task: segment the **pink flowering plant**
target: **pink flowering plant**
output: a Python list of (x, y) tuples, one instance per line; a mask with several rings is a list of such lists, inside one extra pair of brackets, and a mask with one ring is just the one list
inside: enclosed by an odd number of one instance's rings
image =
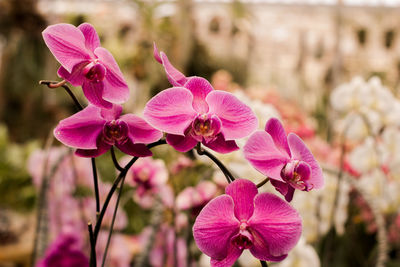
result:
[[(56, 139), (65, 145), (74, 149), (77, 157), (91, 158), (92, 183), (95, 201), (86, 200), (85, 213), (96, 214), (88, 223), (88, 239), (90, 244), (89, 267), (104, 266), (115, 220), (124, 220), (122, 225), (126, 225), (126, 217), (116, 215), (125, 180), (133, 189), (132, 199), (145, 209), (154, 208), (160, 199), (174, 215), (172, 222), (159, 222), (168, 229), (169, 235), (165, 242), (169, 248), (179, 247), (176, 258), (166, 252), (171, 261), (183, 266), (190, 264), (183, 260), (188, 252), (184, 239), (175, 234), (185, 228), (201, 252), (211, 257), (211, 266), (232, 266), (246, 248), (266, 267), (268, 261), (282, 261), (301, 237), (302, 227), (300, 214), (289, 204), (295, 189), (305, 191), (321, 188), (323, 184), (322, 171), (311, 153), (299, 137), (293, 134), (286, 135), (282, 125), (277, 119), (268, 120), (265, 131), (256, 131), (258, 120), (251, 108), (230, 93), (214, 89), (206, 79), (194, 76), (186, 77), (171, 64), (166, 55), (154, 46), (154, 58), (163, 66), (168, 79), (173, 87), (163, 90), (147, 102), (142, 117), (132, 114), (123, 114), (122, 104), (129, 98), (129, 89), (117, 64), (112, 55), (100, 45), (99, 37), (92, 25), (85, 23), (77, 27), (67, 24), (52, 25), (42, 32), (45, 42), (61, 66), (57, 72), (63, 81), (41, 81), (51, 88), (63, 87), (78, 107), (78, 112), (60, 121), (53, 132)], [(167, 166), (159, 159), (153, 159), (152, 147), (167, 144), (179, 152), (193, 152), (210, 158), (224, 174), (229, 184), (225, 189), (225, 194), (218, 196), (217, 186), (209, 181), (200, 181), (195, 187), (188, 187), (175, 197), (168, 179)], [(251, 165), (266, 177), (258, 186), (249, 180), (236, 177), (219, 159), (204, 147), (219, 153), (228, 153), (240, 149), (235, 140), (249, 137), (244, 149), (244, 155)], [(118, 174), (111, 186), (99, 188), (96, 158), (108, 151)], [(46, 255), (40, 266), (53, 266), (45, 263), (57, 258), (59, 266), (73, 266), (59, 252), (58, 242)], [(67, 81), (75, 86), (81, 86), (89, 105), (83, 107), (68, 86)], [(286, 201), (271, 193), (259, 193), (257, 189), (269, 181), (285, 197)], [(99, 246), (97, 240), (104, 224), (110, 228), (105, 246)], [(152, 249), (152, 260), (162, 265), (162, 258), (156, 258), (164, 254)], [(118, 161), (114, 147), (127, 156)], [(79, 254), (82, 262), (86, 262), (86, 256)], [(119, 187), (117, 199), (111, 200)], [(64, 255), (75, 255), (74, 249)], [(109, 209), (110, 203), (115, 207), (113, 211)], [(192, 216), (184, 217), (187, 210)]]

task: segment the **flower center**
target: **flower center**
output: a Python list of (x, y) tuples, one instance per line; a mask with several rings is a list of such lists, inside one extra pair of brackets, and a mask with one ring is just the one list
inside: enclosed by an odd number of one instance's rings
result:
[(101, 64), (96, 62), (93, 62), (89, 64), (83, 69), (83, 72), (86, 78), (91, 81), (95, 82), (99, 82), (103, 80), (105, 76), (106, 72), (106, 71), (105, 67)]
[(118, 120), (114, 120), (112, 121), (106, 122), (103, 127), (103, 133), (104, 141), (109, 144), (111, 145), (118, 144), (122, 144), (126, 142), (128, 138), (128, 128), (127, 124), (123, 121)]
[(253, 237), (249, 231), (247, 230), (248, 226), (246, 222), (241, 222), (240, 226), (239, 227), (240, 230), (238, 234), (231, 239), (232, 244), (239, 248), (240, 249), (246, 249), (250, 248), (253, 244)]
[(205, 137), (207, 138), (216, 136), (220, 131), (221, 127), (221, 123), (217, 116), (214, 115), (210, 116), (207, 114), (199, 114), (194, 120), (192, 124), (192, 127), (195, 135)]
[(309, 179), (311, 175), (311, 170), (310, 166), (306, 163), (302, 161), (296, 160), (292, 160), (291, 162), (287, 163), (283, 169), (281, 174), (284, 180), (288, 183), (293, 187), (300, 190), (304, 191), (308, 191), (312, 189), (313, 185), (309, 183)]

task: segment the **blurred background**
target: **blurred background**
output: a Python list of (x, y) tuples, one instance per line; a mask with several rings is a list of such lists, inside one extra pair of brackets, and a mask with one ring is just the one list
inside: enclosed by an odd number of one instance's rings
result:
[[(131, 98), (124, 106), (124, 111), (140, 115), (148, 99), (162, 90), (170, 87), (162, 67), (153, 59), (153, 42), (166, 53), (174, 66), (187, 76), (201, 76), (211, 81), (215, 89), (229, 91), (253, 108), (259, 118), (261, 130), (270, 117), (281, 118), (287, 132), (294, 132), (304, 139), (324, 169), (326, 185), (321, 191), (296, 192), (293, 204), (303, 217), (303, 235), (299, 243), (286, 260), (273, 266), (400, 266), (400, 134), (400, 0), (182, 0), (170, 1), (108, 0), (0, 0), (0, 267), (29, 266), (56, 253), (53, 248), (67, 244), (87, 256), (89, 249), (85, 224), (95, 215), (90, 160), (78, 158), (52, 138), (52, 130), (58, 122), (76, 112), (73, 103), (61, 89), (51, 89), (39, 84), (39, 80), (60, 80), (57, 76), (58, 63), (44, 44), (41, 33), (49, 24), (62, 23), (80, 24), (87, 21), (96, 28), (102, 43), (115, 57), (131, 89)], [(209, 162), (191, 153), (180, 154), (167, 147), (155, 148), (155, 160), (141, 160), (127, 179), (128, 186), (124, 189), (106, 266), (209, 266), (209, 259), (196, 248), (191, 235), (191, 226), (200, 209), (212, 198), (222, 193), (226, 185), (220, 172)], [(260, 182), (264, 178), (248, 164), (239, 150), (230, 155), (217, 155), (237, 176)], [(103, 199), (116, 175), (110, 157), (107, 153), (98, 159)], [(236, 264), (240, 266), (260, 266), (258, 262), (245, 253)], [(104, 223), (104, 237), (99, 240), (99, 262), (105, 246), (108, 224)], [(84, 104), (82, 90), (71, 86), (75, 93)], [(264, 190), (277, 192), (268, 185)]]

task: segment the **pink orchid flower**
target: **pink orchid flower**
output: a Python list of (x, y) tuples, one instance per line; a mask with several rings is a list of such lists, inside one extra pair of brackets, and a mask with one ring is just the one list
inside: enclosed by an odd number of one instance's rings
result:
[(110, 52), (100, 46), (100, 40), (93, 26), (87, 23), (84, 23), (76, 27), (70, 24), (58, 24), (47, 27), (43, 32), (43, 37), (46, 44), (52, 53), (61, 65), (58, 71), (58, 75), (75, 86), (82, 86), (84, 94), (90, 103), (99, 107), (106, 108), (112, 108), (112, 103), (120, 104), (126, 101), (129, 97), (129, 89), (117, 64)]
[(155, 57), (164, 67), (168, 78), (174, 87), (164, 90), (151, 99), (146, 105), (144, 112), (145, 119), (153, 126), (158, 129), (167, 133), (167, 142), (177, 150), (181, 152), (186, 152), (195, 147), (198, 142), (202, 143), (206, 146), (220, 153), (228, 153), (238, 149), (235, 139), (246, 137), (254, 131), (257, 127), (258, 121), (252, 110), (231, 94), (223, 91), (216, 91), (206, 79), (199, 77), (191, 77), (187, 78), (173, 67), (168, 60), (165, 54), (161, 52), (161, 58), (158, 54), (156, 46), (154, 52)]
[(193, 233), (195, 241), (200, 250), (211, 258), (211, 266), (218, 267), (232, 266), (242, 253), (244, 249), (249, 249), (253, 256), (260, 260), (269, 261), (279, 261), (283, 260), (291, 249), (295, 246), (299, 239), (302, 232), (301, 219), (297, 211), (286, 202), (274, 195), (269, 193), (259, 193), (255, 184), (248, 180), (242, 179), (237, 179), (226, 187), (225, 194), (218, 197), (212, 200), (205, 206), (196, 219), (193, 228)]
[(282, 125), (278, 119), (272, 118), (267, 123), (264, 131), (258, 131), (251, 135), (244, 148), (244, 154), (246, 159), (259, 171), (271, 179), (271, 183), (285, 198), (289, 202), (292, 200), (295, 189), (306, 191), (323, 187), (324, 183), (322, 171), (318, 163), (310, 151), (299, 137), (295, 133), (290, 133), (287, 137), (285, 131)]
[(156, 141), (162, 137), (162, 133), (152, 127), (141, 118), (132, 114), (128, 114), (121, 116), (122, 108), (120, 105), (115, 105), (110, 109), (103, 109), (90, 105), (81, 111), (61, 121), (55, 129), (54, 132), (55, 137), (62, 143), (71, 147), (77, 148), (76, 155), (83, 157), (97, 157), (108, 151), (112, 146), (116, 146), (121, 151), (132, 156), (144, 157), (152, 155), (151, 151), (144, 145)]

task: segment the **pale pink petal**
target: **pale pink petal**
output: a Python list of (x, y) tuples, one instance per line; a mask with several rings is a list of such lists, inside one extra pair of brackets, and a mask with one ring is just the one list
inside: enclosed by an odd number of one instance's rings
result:
[(173, 66), (172, 65), (169, 61), (167, 56), (166, 56), (164, 52), (159, 53), (155, 44), (154, 42), (154, 47), (153, 54), (155, 58), (159, 63), (163, 65), (165, 71), (168, 79), (170, 83), (174, 86), (182, 86), (187, 82), (187, 78)]
[(300, 237), (302, 231), (301, 218), (297, 211), (286, 202), (273, 194), (267, 193), (261, 193), (256, 196), (254, 201), (255, 207), (253, 215), (249, 220), (248, 223), (250, 230), (254, 238), (253, 245), (250, 249), (251, 253), (260, 260), (273, 261), (279, 260), (287, 254), (297, 243)]
[(222, 132), (224, 135), (226, 140), (231, 140), (245, 137), (251, 134), (257, 128), (258, 124), (258, 120), (253, 111), (246, 105), (239, 100), (233, 95), (227, 92), (219, 91), (212, 91), (207, 95), (206, 100), (209, 106), (209, 114), (214, 114), (218, 116), (222, 122)]
[(291, 153), (288, 145), (286, 132), (285, 131), (281, 123), (278, 119), (274, 118), (272, 118), (267, 121), (265, 128), (265, 131), (270, 134), (274, 142), (276, 147), (284, 154), (285, 154), (289, 157), (291, 157)]
[(169, 134), (166, 137), (166, 139), (167, 143), (176, 149), (177, 151), (182, 152), (187, 152), (192, 149), (197, 145), (198, 141), (190, 136), (191, 135), (185, 135), (185, 136)]
[(92, 25), (88, 23), (83, 23), (79, 25), (78, 28), (83, 34), (85, 38), (85, 44), (88, 50), (93, 51), (98, 47), (100, 46), (100, 40), (98, 35), (96, 31)]
[(229, 249), (232, 236), (239, 232), (239, 223), (234, 214), (234, 206), (233, 199), (227, 195), (222, 195), (210, 201), (202, 210), (196, 219), (193, 228), (193, 234), (195, 242), (201, 251), (215, 260), (222, 260), (228, 256), (228, 247)]
[(115, 120), (119, 118), (122, 112), (122, 108), (123, 109), (121, 105), (114, 104), (113, 103), (112, 108), (108, 109), (101, 109), (100, 115), (101, 113), (101, 115), (106, 121), (110, 121)]
[(167, 89), (154, 96), (146, 105), (144, 112), (144, 117), (151, 125), (160, 130), (171, 134), (184, 135), (184, 132), (192, 122), (196, 114), (196, 113), (192, 106), (193, 96), (191, 92), (185, 88), (176, 87)]
[(210, 92), (214, 90), (212, 86), (206, 79), (199, 77), (193, 77), (189, 79), (187, 83), (185, 83), (184, 87), (191, 91), (193, 95), (193, 106), (194, 110), (201, 114), (205, 114), (207, 113), (209, 109), (208, 105), (206, 101), (206, 97)]
[(292, 158), (306, 162), (311, 168), (311, 178), (307, 181), (313, 188), (318, 189), (323, 187), (324, 183), (323, 174), (321, 169), (318, 163), (310, 151), (306, 146), (302, 140), (294, 133), (290, 133), (288, 136), (288, 141), (290, 149), (292, 153)]
[(120, 104), (126, 101), (129, 97), (129, 89), (121, 71), (119, 67), (114, 58), (110, 52), (104, 48), (98, 46), (94, 52), (97, 57), (102, 64), (106, 67), (107, 70), (104, 81), (104, 89), (103, 98), (111, 102)]
[(82, 86), (83, 92), (85, 96), (91, 104), (101, 108), (110, 109), (114, 106), (109, 102), (104, 100), (102, 96), (103, 96), (104, 86), (103, 82), (97, 82), (85, 81)]
[(88, 61), (84, 61), (74, 66), (71, 73), (68, 72), (65, 68), (61, 66), (58, 70), (58, 76), (66, 80), (75, 86), (81, 86), (84, 82), (86, 78), (82, 72), (85, 66), (89, 63)]
[(281, 193), (285, 198), (286, 201), (289, 202), (293, 199), (294, 192), (295, 190), (292, 186), (285, 182), (281, 182), (276, 180), (271, 179), (270, 181), (277, 191)]
[(234, 151), (238, 150), (239, 148), (234, 140), (226, 141), (222, 134), (220, 133), (214, 141), (206, 143), (203, 142), (204, 145), (213, 150), (219, 153), (225, 154)]
[(285, 164), (290, 160), (287, 156), (283, 154), (276, 148), (274, 143), (270, 135), (264, 131), (258, 131), (251, 135), (244, 147), (244, 154), (246, 159), (250, 162), (253, 167), (263, 174), (271, 178), (284, 182), (284, 181), (281, 177), (281, 171)]
[(97, 149), (77, 149), (75, 153), (77, 156), (91, 158), (97, 157), (107, 152), (111, 147), (111, 145), (107, 144), (104, 141), (103, 143), (99, 137), (99, 139), (97, 143)]
[(211, 259), (211, 261), (210, 262), (212, 267), (228, 267), (233, 265), (243, 252), (243, 249), (240, 249), (233, 245), (229, 245), (227, 257), (221, 260)]
[(120, 119), (124, 121), (128, 124), (129, 130), (129, 138), (135, 143), (142, 143), (146, 144), (151, 143), (157, 141), (162, 138), (163, 134), (159, 131), (155, 129), (151, 126), (143, 119), (138, 116), (131, 114), (125, 114), (127, 115), (123, 115)]
[(55, 24), (47, 27), (42, 33), (45, 42), (48, 47), (52, 53), (55, 57), (66, 70), (71, 73), (74, 66), (84, 61), (90, 60), (90, 55), (85, 45), (85, 38), (81, 31), (72, 25), (70, 24)]
[(100, 115), (100, 109), (94, 106), (88, 106), (83, 110), (59, 122), (58, 126), (54, 129), (54, 135), (59, 141), (68, 146), (77, 148), (88, 149), (96, 149), (97, 147), (96, 143), (99, 135), (101, 134), (104, 122)]
[(121, 144), (116, 144), (116, 147), (123, 152), (127, 154), (132, 156), (143, 157), (152, 156), (152, 152), (143, 144), (134, 144), (131, 140), (127, 140), (125, 143)]
[(252, 215), (254, 210), (254, 198), (258, 192), (256, 185), (252, 182), (248, 180), (244, 179), (237, 179), (226, 187), (225, 191), (227, 195), (231, 196), (234, 202), (234, 206), (235, 214), (236, 218), (240, 221), (249, 219)]

